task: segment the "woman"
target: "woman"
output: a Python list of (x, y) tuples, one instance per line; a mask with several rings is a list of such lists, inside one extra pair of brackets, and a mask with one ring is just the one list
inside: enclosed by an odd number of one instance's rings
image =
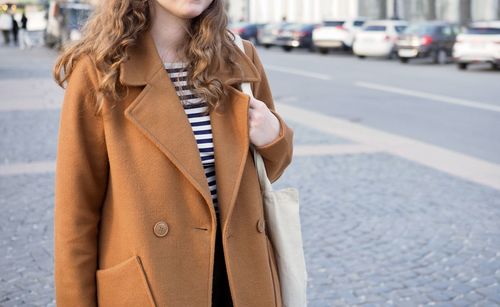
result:
[[(55, 285), (57, 306), (253, 306), (281, 306), (280, 288), (272, 246), (266, 234), (261, 194), (256, 171), (249, 145), (255, 146), (262, 156), (271, 182), (276, 181), (291, 162), (293, 132), (276, 112), (264, 70), (253, 45), (244, 40), (245, 53), (241, 52), (226, 29), (227, 20), (221, 0), (109, 0), (102, 3), (86, 26), (82, 39), (64, 51), (53, 68), (58, 84), (67, 83), (60, 121), (55, 188)], [(242, 82), (251, 82), (255, 100), (238, 90)]]

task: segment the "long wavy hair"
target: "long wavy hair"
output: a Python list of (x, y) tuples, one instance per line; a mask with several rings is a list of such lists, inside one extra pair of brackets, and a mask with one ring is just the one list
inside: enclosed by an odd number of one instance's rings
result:
[[(97, 98), (96, 114), (100, 113), (106, 100), (120, 101), (128, 94), (125, 87), (120, 81), (120, 66), (127, 58), (127, 49), (135, 44), (140, 35), (148, 30), (151, 25), (150, 2), (155, 0), (107, 0), (101, 2), (82, 29), (82, 38), (75, 42), (65, 47), (55, 64), (53, 70), (54, 79), (62, 88), (74, 69), (75, 62), (83, 55), (88, 55), (92, 58), (101, 77), (99, 81), (98, 90), (94, 93)], [(195, 92), (208, 103), (207, 113), (216, 108), (222, 108), (227, 96), (227, 92), (223, 83), (214, 77), (215, 73), (224, 65), (229, 65), (231, 70), (240, 69), (234, 58), (233, 34), (226, 29), (228, 20), (224, 7), (223, 0), (214, 0), (202, 14), (191, 20), (188, 30), (186, 43), (181, 49), (188, 62), (188, 84), (194, 86)]]

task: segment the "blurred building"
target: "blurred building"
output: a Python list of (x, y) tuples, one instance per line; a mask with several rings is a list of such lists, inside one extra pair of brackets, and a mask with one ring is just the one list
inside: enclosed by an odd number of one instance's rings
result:
[(440, 19), (455, 22), (466, 23), (473, 20), (489, 20), (500, 19), (500, 0), (271, 0), (227, 0), (229, 4), (229, 14), (232, 21), (268, 22), (284, 20), (299, 22), (319, 22), (325, 19), (342, 18), (350, 18), (360, 16), (375, 18), (390, 18), (397, 17), (411, 21)]

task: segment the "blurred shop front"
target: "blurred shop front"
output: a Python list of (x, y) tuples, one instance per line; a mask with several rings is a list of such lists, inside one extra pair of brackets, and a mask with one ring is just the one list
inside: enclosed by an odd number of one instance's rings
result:
[(446, 20), (452, 22), (466, 23), (475, 20), (489, 20), (500, 19), (500, 0), (348, 0), (275, 0), (271, 1), (265, 0), (229, 0), (229, 14), (232, 21), (247, 21), (259, 23), (280, 21), (284, 19), (294, 22), (320, 22), (326, 19), (339, 19), (352, 18), (360, 16), (379, 19), (390, 18), (398, 18), (410, 21), (427, 20)]

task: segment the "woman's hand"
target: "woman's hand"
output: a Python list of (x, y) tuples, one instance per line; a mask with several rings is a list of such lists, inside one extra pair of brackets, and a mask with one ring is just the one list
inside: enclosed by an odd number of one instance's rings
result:
[(267, 145), (271, 143), (278, 138), (280, 130), (280, 125), (279, 121), (273, 113), (269, 109), (265, 103), (250, 96), (249, 121), (249, 133), (250, 141), (253, 145), (258, 147)]

